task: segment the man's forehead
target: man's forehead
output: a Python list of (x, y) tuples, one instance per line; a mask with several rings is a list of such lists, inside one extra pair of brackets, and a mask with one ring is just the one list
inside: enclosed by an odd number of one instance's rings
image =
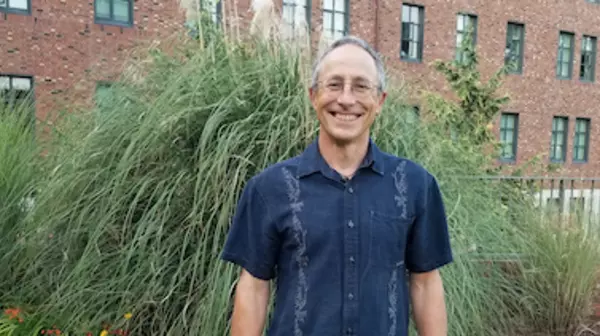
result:
[(352, 45), (345, 45), (332, 50), (322, 61), (322, 69), (323, 73), (350, 74), (361, 77), (371, 77), (375, 75), (377, 71), (374, 60), (368, 52), (358, 46)]

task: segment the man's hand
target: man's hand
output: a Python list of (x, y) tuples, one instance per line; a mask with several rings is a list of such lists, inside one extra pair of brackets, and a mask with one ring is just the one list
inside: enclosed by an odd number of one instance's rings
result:
[(411, 299), (416, 327), (420, 336), (447, 336), (447, 319), (442, 280), (438, 270), (424, 273), (411, 273), (410, 284)]
[(270, 288), (269, 281), (259, 279), (253, 276), (245, 270), (242, 271), (236, 287), (231, 329), (231, 336), (261, 336), (264, 329), (269, 299), (270, 293)]

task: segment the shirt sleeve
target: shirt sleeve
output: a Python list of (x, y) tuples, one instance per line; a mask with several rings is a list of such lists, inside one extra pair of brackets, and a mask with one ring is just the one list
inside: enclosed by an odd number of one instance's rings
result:
[(231, 262), (240, 266), (257, 278), (270, 281), (275, 275), (275, 266), (279, 245), (279, 240), (275, 225), (271, 218), (265, 201), (257, 188), (256, 176), (246, 184), (238, 203), (221, 257), (223, 260)]
[(435, 178), (428, 174), (428, 182), (425, 187), (425, 191), (420, 212), (412, 225), (408, 236), (406, 258), (407, 269), (412, 272), (426, 272), (434, 270), (443, 266), (453, 261), (448, 229), (446, 214), (441, 192), (437, 182)]

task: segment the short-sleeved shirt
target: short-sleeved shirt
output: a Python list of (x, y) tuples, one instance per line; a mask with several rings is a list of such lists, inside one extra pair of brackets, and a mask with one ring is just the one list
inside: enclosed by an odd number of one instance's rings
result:
[(435, 178), (421, 166), (412, 161), (383, 152), (370, 140), (367, 154), (356, 174), (350, 179), (345, 179), (327, 164), (321, 155), (316, 139), (302, 154), (270, 166), (249, 180), (240, 198), (222, 255), (223, 259), (239, 265), (256, 277), (265, 280), (276, 279), (276, 302), (268, 330), (269, 336), (338, 336), (342, 335), (373, 336), (406, 336), (408, 332), (410, 295), (407, 276), (409, 272), (428, 272), (451, 262), (452, 256), (445, 211), (441, 193)]

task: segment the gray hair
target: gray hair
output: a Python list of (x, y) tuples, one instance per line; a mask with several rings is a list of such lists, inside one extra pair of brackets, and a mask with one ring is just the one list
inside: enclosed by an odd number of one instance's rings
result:
[(385, 89), (386, 79), (383, 62), (377, 52), (364, 40), (354, 36), (344, 36), (334, 41), (321, 55), (313, 67), (311, 88), (316, 88), (321, 67), (322, 61), (330, 52), (339, 47), (346, 45), (354, 45), (359, 47), (368, 52), (375, 62), (378, 78), (378, 88), (381, 92)]

